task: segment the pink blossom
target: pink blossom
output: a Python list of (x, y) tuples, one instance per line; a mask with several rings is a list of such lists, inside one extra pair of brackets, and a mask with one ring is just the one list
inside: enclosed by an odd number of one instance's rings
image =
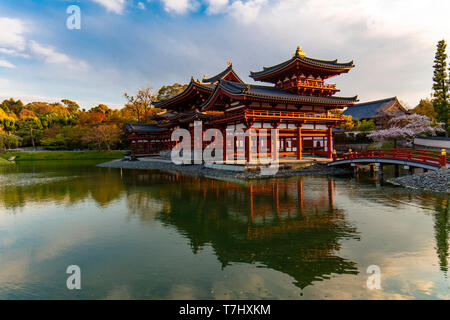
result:
[(427, 116), (416, 114), (409, 115), (405, 114), (390, 119), (388, 123), (389, 128), (376, 131), (371, 133), (367, 136), (375, 141), (398, 140), (405, 140), (409, 146), (411, 145), (415, 137), (419, 135), (428, 133), (434, 136), (438, 132), (443, 132), (444, 130), (439, 126), (434, 126), (431, 120)]

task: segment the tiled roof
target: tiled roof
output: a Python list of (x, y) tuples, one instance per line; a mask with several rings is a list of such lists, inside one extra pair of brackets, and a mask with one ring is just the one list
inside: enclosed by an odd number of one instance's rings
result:
[(169, 119), (177, 115), (177, 113), (168, 111), (164, 111), (164, 112), (159, 113), (149, 117), (149, 120), (164, 119)]
[(233, 75), (243, 83), (243, 82), (240, 78), (234, 71), (231, 62), (228, 67), (224, 70), (218, 74), (212, 77), (208, 78), (204, 78), (202, 79), (202, 83), (215, 83), (219, 81), (220, 80), (224, 80), (222, 79), (231, 72)]
[(155, 125), (143, 124), (132, 124), (128, 123), (126, 124), (125, 125), (125, 130), (133, 132), (159, 132), (164, 131), (167, 129), (161, 128)]
[(344, 63), (338, 63), (337, 59), (331, 61), (315, 59), (303, 56), (296, 55), (288, 60), (279, 64), (269, 67), (263, 67), (263, 70), (255, 72), (250, 72), (250, 77), (255, 78), (269, 74), (277, 71), (282, 69), (287, 66), (297, 61), (303, 64), (309, 65), (326, 69), (335, 70), (349, 69), (354, 67), (353, 61), (348, 62)]
[(168, 99), (156, 102), (153, 103), (154, 106), (159, 108), (163, 108), (173, 102), (183, 98), (188, 95), (188, 94), (192, 89), (195, 86), (203, 89), (206, 91), (212, 92), (214, 90), (215, 86), (214, 84), (208, 84), (197, 81), (192, 78), (187, 88), (182, 92)]
[[(357, 96), (351, 97), (328, 97), (308, 96), (298, 95), (280, 90), (281, 89), (271, 86), (266, 86), (246, 84), (237, 83), (224, 80), (220, 80), (217, 90), (220, 88), (229, 93), (235, 95), (244, 95), (250, 97), (270, 99), (278, 101), (311, 103), (318, 104), (354, 104), (357, 100)], [(201, 106), (203, 107), (207, 105), (214, 95), (214, 92), (207, 101)]]
[(384, 99), (356, 104), (353, 106), (346, 109), (343, 113), (343, 115), (349, 115), (356, 119), (366, 119), (375, 118), (382, 115), (384, 111), (398, 101), (397, 97), (393, 97)]

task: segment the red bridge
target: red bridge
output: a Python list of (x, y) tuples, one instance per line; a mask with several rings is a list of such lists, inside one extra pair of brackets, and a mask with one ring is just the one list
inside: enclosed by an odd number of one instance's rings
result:
[(426, 169), (437, 170), (443, 167), (449, 167), (450, 163), (450, 156), (447, 156), (445, 149), (441, 151), (413, 149), (378, 149), (358, 151), (359, 152), (350, 150), (345, 153), (333, 153), (333, 161), (327, 165), (332, 166), (350, 164), (371, 164), (376, 163), (385, 164), (404, 165)]

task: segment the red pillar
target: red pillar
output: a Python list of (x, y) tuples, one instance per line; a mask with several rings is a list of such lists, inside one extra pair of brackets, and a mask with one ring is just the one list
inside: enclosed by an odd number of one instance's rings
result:
[(297, 135), (296, 152), (297, 160), (303, 159), (302, 158), (302, 138), (301, 125), (298, 125), (297, 128)]
[(222, 145), (223, 155), (222, 153), (224, 163), (226, 162), (227, 158), (227, 153), (226, 155), (227, 149), (227, 141), (226, 132), (226, 128), (224, 125), (221, 129), (222, 137)]
[(327, 133), (327, 157), (331, 159), (333, 155), (333, 142), (332, 131), (332, 127), (330, 126), (328, 126)]
[(447, 158), (446, 153), (446, 149), (442, 149), (441, 151), (440, 160), (440, 166), (442, 167), (446, 167), (446, 156)]
[(278, 129), (276, 127), (275, 129), (272, 137), (272, 132), (271, 135), (270, 144), (271, 144), (270, 148), (270, 152), (272, 160), (275, 161), (279, 159), (277, 144), (277, 141), (279, 141), (278, 133)]
[(245, 150), (246, 152), (246, 162), (251, 162), (253, 157), (252, 156), (252, 142), (253, 130), (250, 128), (247, 129), (248, 134), (248, 138), (247, 136), (245, 140), (246, 142)]
[(136, 155), (136, 142), (135, 140), (131, 140), (131, 147), (132, 157), (135, 157)]

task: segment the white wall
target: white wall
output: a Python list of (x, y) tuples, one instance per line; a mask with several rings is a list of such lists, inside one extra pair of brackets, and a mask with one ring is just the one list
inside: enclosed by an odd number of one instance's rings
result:
[(450, 140), (429, 139), (417, 138), (415, 138), (414, 140), (414, 144), (420, 147), (421, 146), (431, 147), (435, 148), (444, 149), (450, 150)]

